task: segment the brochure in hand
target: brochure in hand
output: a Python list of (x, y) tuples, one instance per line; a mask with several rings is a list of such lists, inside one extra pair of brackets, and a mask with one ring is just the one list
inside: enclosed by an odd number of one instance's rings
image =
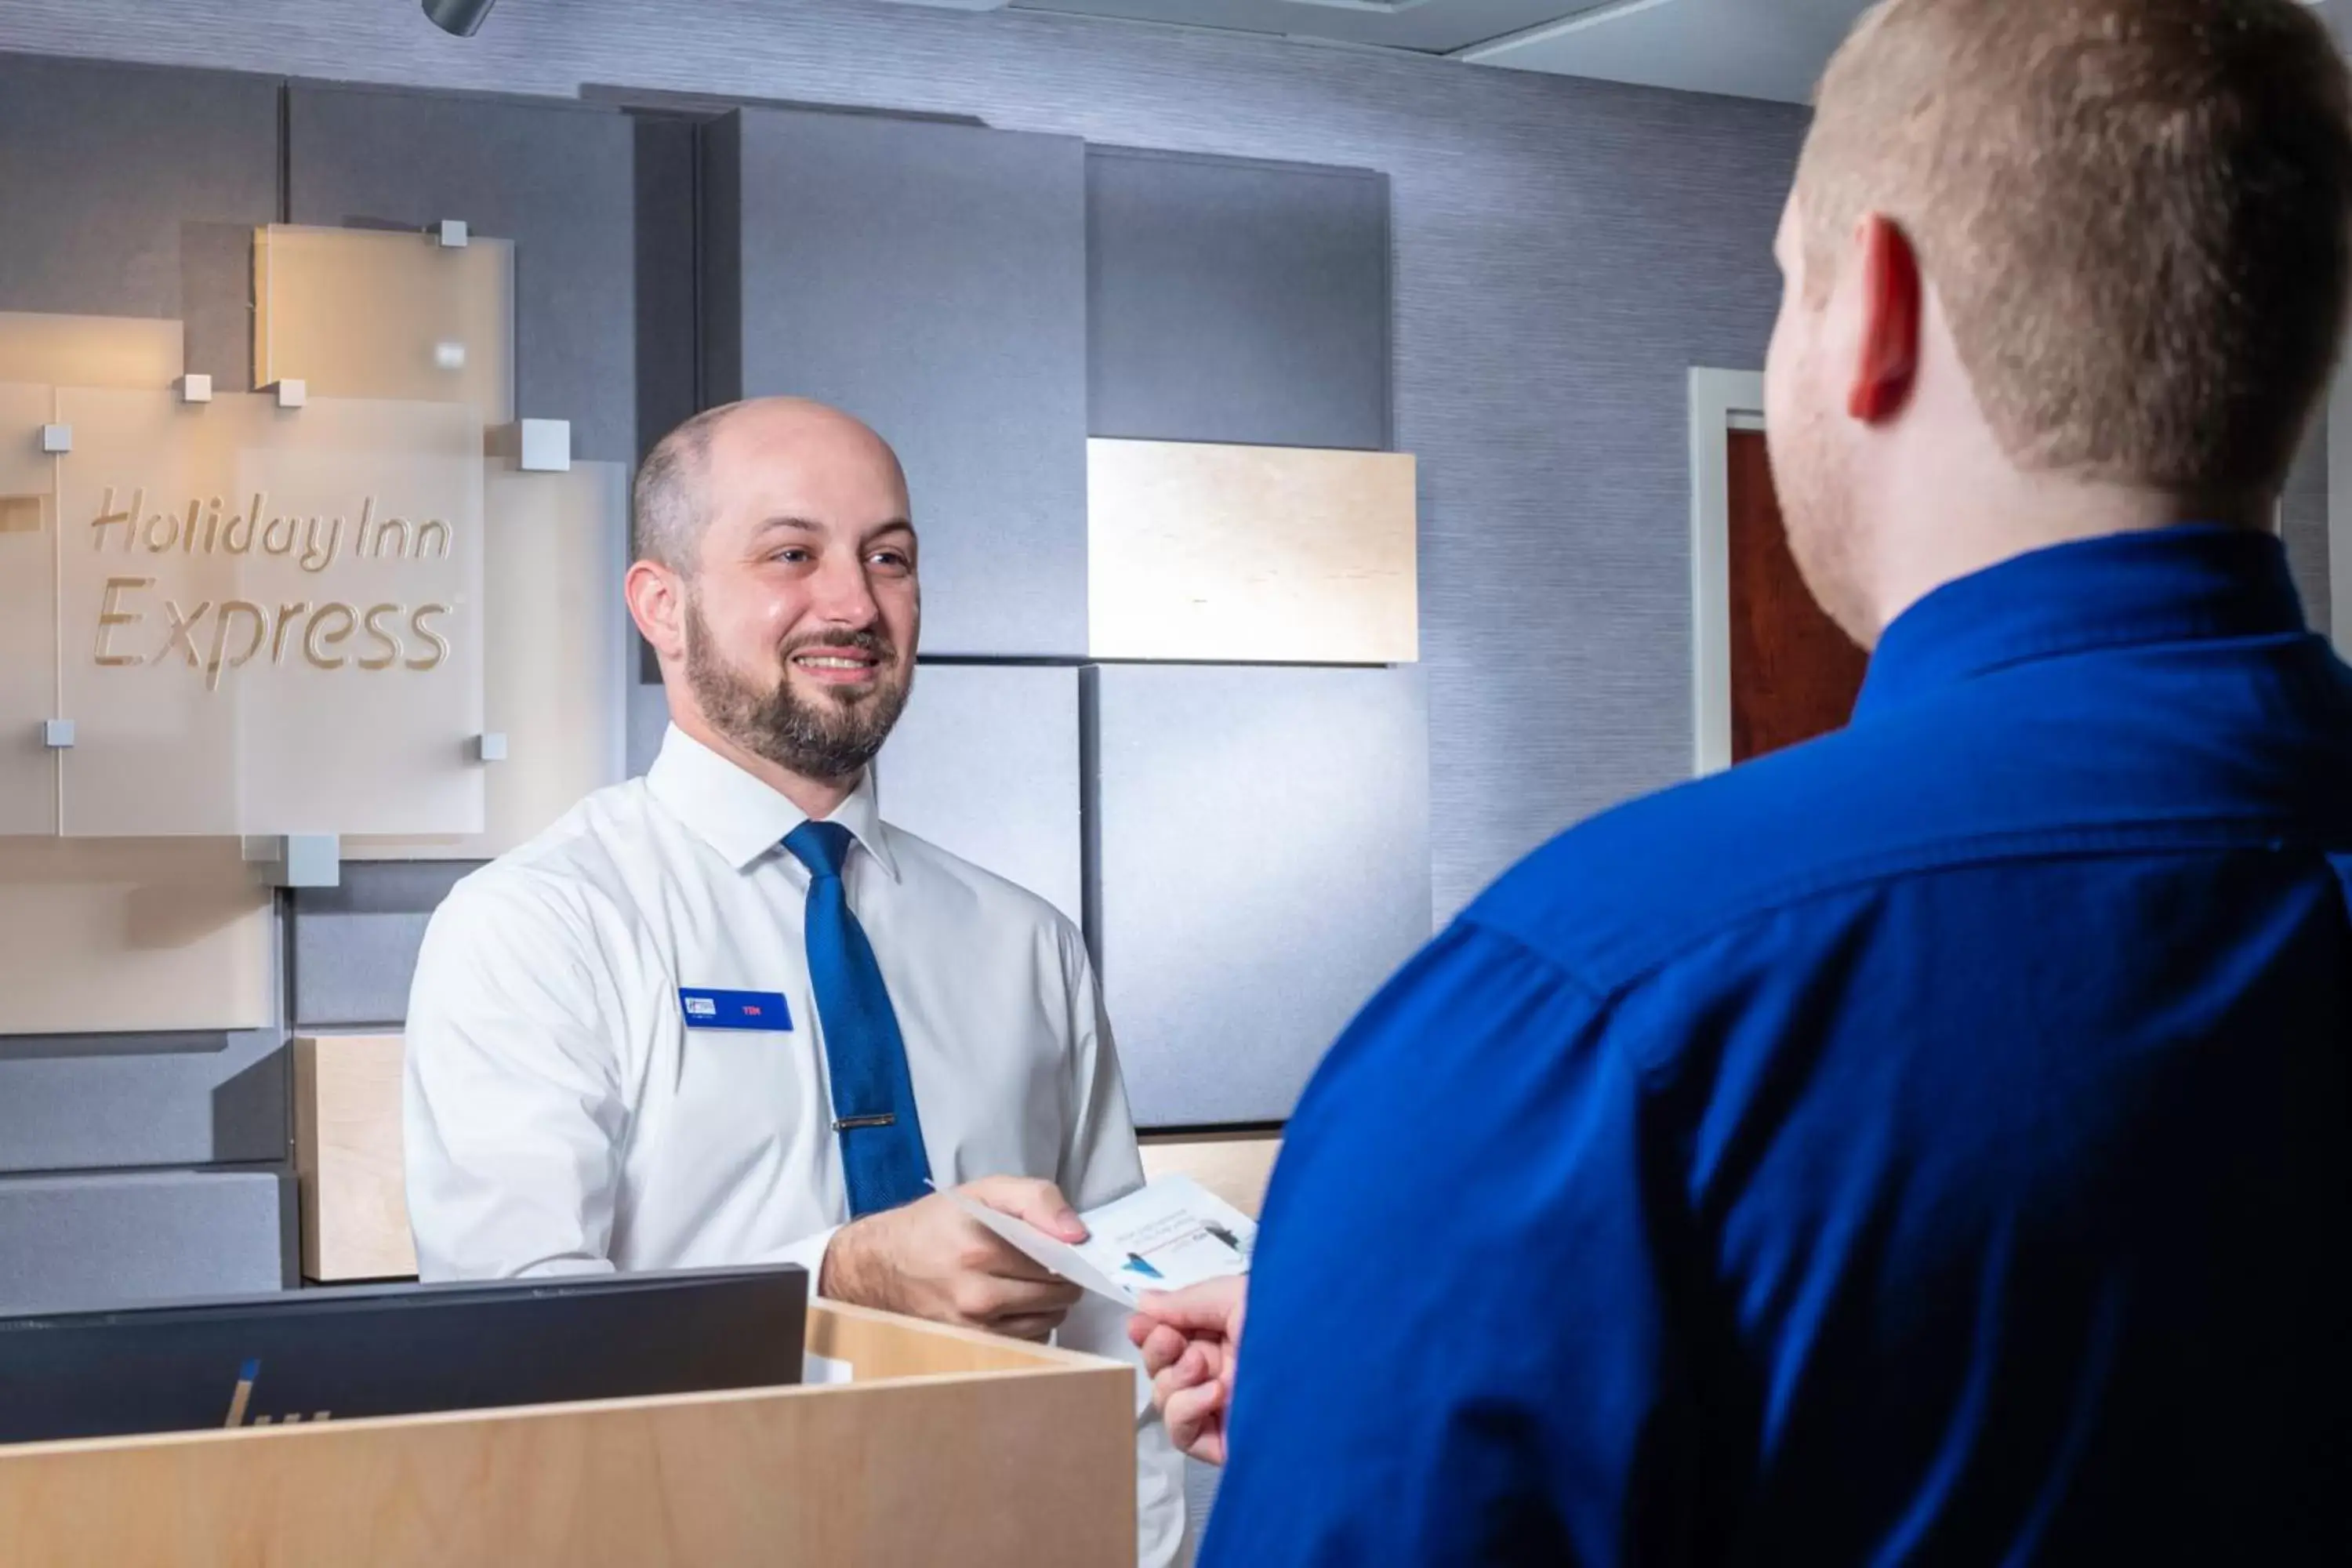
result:
[(1204, 1280), (1247, 1273), (1256, 1240), (1256, 1225), (1187, 1176), (1174, 1175), (1153, 1182), (1125, 1197), (1080, 1215), (1089, 1239), (1074, 1245), (1062, 1242), (1021, 1221), (957, 1194), (950, 1194), (974, 1218), (1025, 1255), (1067, 1280), (1132, 1308), (1145, 1293), (1180, 1289)]

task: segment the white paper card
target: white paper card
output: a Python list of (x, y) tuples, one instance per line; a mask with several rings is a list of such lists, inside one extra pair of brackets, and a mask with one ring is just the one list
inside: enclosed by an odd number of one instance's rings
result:
[(1090, 1233), (1087, 1242), (1067, 1245), (1023, 1222), (952, 1192), (950, 1195), (974, 1218), (1025, 1255), (1070, 1282), (1131, 1307), (1147, 1292), (1181, 1289), (1206, 1280), (1247, 1273), (1256, 1240), (1256, 1225), (1186, 1175), (1171, 1175), (1149, 1184), (1129, 1195), (1079, 1215)]

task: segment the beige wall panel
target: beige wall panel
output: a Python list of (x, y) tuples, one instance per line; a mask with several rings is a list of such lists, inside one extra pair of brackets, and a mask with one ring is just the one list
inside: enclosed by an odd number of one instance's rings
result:
[(302, 1273), (307, 1279), (333, 1282), (413, 1277), (418, 1270), (404, 1201), (402, 1106), (404, 1041), (400, 1035), (304, 1037), (294, 1040), (296, 1167), (299, 1194)]
[(0, 311), (0, 381), (150, 390), (171, 388), (184, 370), (184, 328), (178, 321)]
[(509, 241), (476, 238), (464, 247), (442, 247), (422, 233), (274, 226), (255, 231), (255, 363), (257, 386), (292, 378), (304, 381), (311, 397), (380, 398), (467, 404), (480, 411), (486, 425), (499, 426), (513, 420), (513, 253)]
[(485, 497), (485, 731), (507, 736), (508, 758), (485, 767), (486, 829), (479, 835), (436, 837), (355, 837), (346, 843), (346, 857), (358, 859), (489, 859), (530, 839), (588, 794), (625, 777), (625, 698), (629, 681), (627, 621), (620, 589), (627, 552), (627, 468), (622, 464), (575, 462), (569, 472), (520, 472), (506, 462), (491, 465)]
[[(57, 689), (57, 552), (54, 458), (40, 453), (34, 432), (54, 418), (55, 395), (47, 385), (0, 382), (0, 835), (53, 834), (57, 826), (58, 758), (42, 741), (42, 721), (61, 715)], [(0, 360), (5, 360), (5, 318), (0, 316)]]
[(1139, 1150), (1148, 1180), (1179, 1173), (1187, 1175), (1252, 1218), (1258, 1215), (1281, 1142), (1278, 1137), (1240, 1136), (1170, 1141), (1144, 1140)]
[(1097, 439), (1089, 441), (1089, 653), (1097, 658), (1382, 664), (1418, 659), (1415, 459), (1404, 454)]
[(272, 1020), (271, 893), (253, 878), (235, 840), (180, 839), (75, 840), (19, 838), (0, 840), (0, 1034), (236, 1029), (267, 1026)]

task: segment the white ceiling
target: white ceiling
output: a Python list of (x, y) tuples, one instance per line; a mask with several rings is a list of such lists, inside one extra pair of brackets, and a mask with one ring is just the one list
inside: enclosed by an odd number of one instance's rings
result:
[[(1472, 64), (1797, 103), (1807, 102), (1823, 65), (1870, 0), (891, 0), (947, 9), (1054, 12), (1281, 36), (1442, 55)], [(2327, 0), (2315, 5), (2344, 35), (2352, 34), (2352, 0)]]
[(1458, 57), (1472, 63), (1787, 102), (1807, 102), (1825, 64), (1870, 0), (1622, 0), (1515, 37), (1470, 47)]
[(1014, 9), (1073, 13), (1312, 38), (1443, 54), (1528, 29), (1594, 6), (1602, 0), (1010, 0)]

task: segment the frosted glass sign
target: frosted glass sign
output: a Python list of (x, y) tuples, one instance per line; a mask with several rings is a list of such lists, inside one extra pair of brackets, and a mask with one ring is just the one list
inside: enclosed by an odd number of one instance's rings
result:
[(483, 826), (483, 781), (471, 750), (482, 719), (483, 427), (479, 413), (463, 405), (320, 398), (292, 409), (266, 395), (228, 395), (190, 405), (167, 393), (70, 388), (57, 393), (58, 420), (73, 429), (71, 452), (56, 459), (61, 700), (78, 731), (62, 766), (62, 828), (68, 835), (471, 833)]
[(184, 329), (179, 321), (0, 311), (0, 382), (142, 388), (167, 387), (183, 374)]
[(56, 831), (58, 763), (44, 740), (43, 726), (58, 710), (55, 533), (52, 525), (55, 458), (41, 453), (34, 433), (53, 418), (54, 396), (48, 386), (0, 383), (0, 429), (18, 432), (18, 439), (0, 442), (0, 835), (47, 834)]
[(488, 858), (519, 846), (557, 819), (584, 795), (625, 777), (625, 694), (631, 680), (621, 578), (627, 557), (628, 469), (619, 463), (576, 462), (564, 472), (522, 472), (508, 460), (491, 459), (485, 489), (483, 730), (505, 736), (509, 758), (486, 770), (485, 830), (474, 836), (351, 838), (342, 847), (353, 859)]
[(445, 247), (416, 232), (274, 226), (256, 232), (256, 384), (303, 380), (311, 397), (383, 397), (470, 404), (491, 426), (513, 420), (513, 248), (510, 241), (475, 238), (462, 247)]

